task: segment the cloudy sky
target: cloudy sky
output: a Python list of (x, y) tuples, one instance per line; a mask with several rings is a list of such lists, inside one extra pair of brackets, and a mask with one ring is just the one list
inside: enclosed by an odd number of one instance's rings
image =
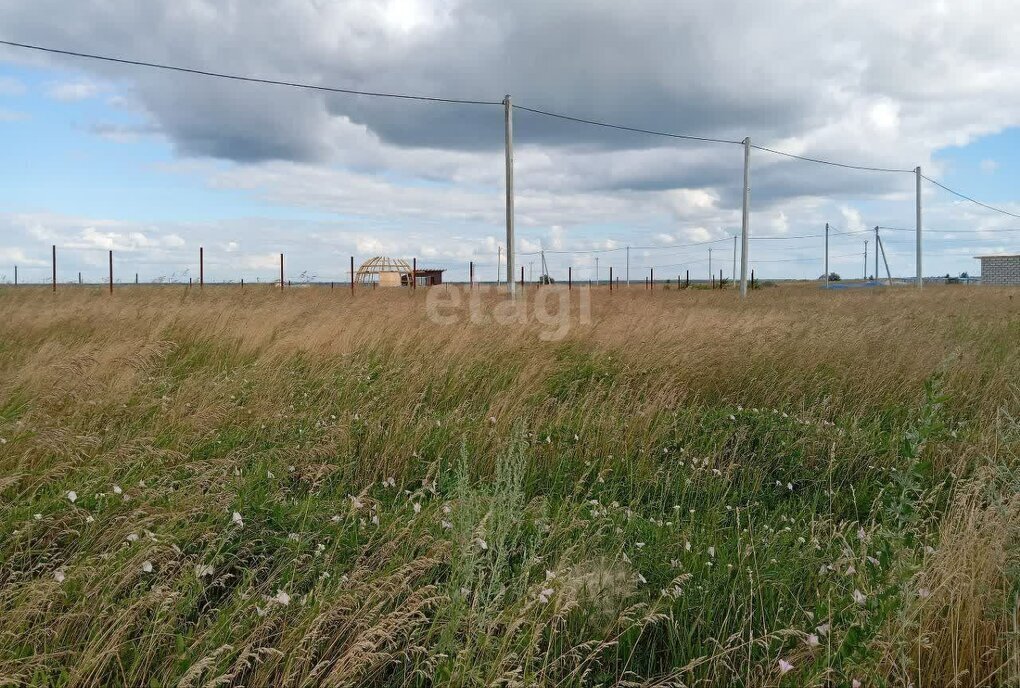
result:
[[(514, 104), (634, 127), (753, 143), (805, 156), (878, 167), (913, 168), (997, 207), (1020, 214), (1016, 190), (1020, 160), (1020, 14), (1014, 0), (951, 2), (720, 0), (710, 2), (574, 0), (202, 1), (115, 3), (104, 0), (8, 0), (0, 5), (0, 39), (193, 68), (344, 88), (491, 101), (512, 93)], [(485, 279), (495, 278), (497, 249), (503, 245), (503, 107), (436, 103), (312, 92), (118, 65), (0, 46), (0, 141), (6, 162), (0, 175), (0, 279), (46, 280), (51, 243), (59, 246), (61, 279), (103, 279), (107, 249), (114, 249), (120, 279), (185, 279), (196, 272), (198, 246), (204, 246), (209, 279), (273, 279), (280, 251), (286, 253), (290, 278), (344, 279), (349, 257), (398, 256), (449, 269), (451, 279), (464, 279), (472, 259)], [(732, 273), (733, 237), (739, 231), (743, 148), (611, 130), (515, 110), (517, 249), (526, 255), (544, 248), (555, 276), (572, 266), (581, 280), (611, 266), (622, 276), (629, 244), (632, 276), (708, 275), (709, 247), (715, 272)], [(752, 151), (751, 265), (762, 277), (816, 277), (821, 273), (824, 224), (832, 224), (831, 267), (845, 276), (861, 276), (865, 239), (872, 257), (874, 225), (908, 229), (914, 224), (914, 176), (907, 173), (862, 172)], [(1019, 219), (968, 203), (925, 183), (925, 274), (977, 272), (976, 254), (1020, 250)], [(893, 275), (913, 274), (913, 234), (892, 229), (881, 232)]]

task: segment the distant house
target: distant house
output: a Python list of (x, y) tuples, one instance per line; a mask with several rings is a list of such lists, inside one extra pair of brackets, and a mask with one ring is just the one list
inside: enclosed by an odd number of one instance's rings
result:
[(424, 269), (420, 268), (413, 271), (416, 284), (424, 287), (437, 285), (442, 283), (442, 274), (445, 270), (444, 269), (430, 268)]
[(975, 258), (981, 261), (981, 283), (988, 285), (1013, 286), (1020, 286), (1020, 254), (997, 254), (993, 255), (976, 256)]

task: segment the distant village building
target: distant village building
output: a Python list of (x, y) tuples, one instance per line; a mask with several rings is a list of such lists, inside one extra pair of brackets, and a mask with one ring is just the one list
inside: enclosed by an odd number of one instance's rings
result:
[(415, 269), (404, 259), (377, 256), (366, 261), (360, 266), (355, 275), (355, 284), (371, 285), (376, 284), (380, 287), (391, 287), (412, 286), (412, 279), (416, 285), (425, 287), (437, 285), (442, 283), (442, 273), (446, 270), (438, 268)]
[(988, 285), (997, 285), (1020, 286), (1020, 254), (998, 254), (992, 255), (977, 256), (976, 258), (981, 261), (981, 283)]

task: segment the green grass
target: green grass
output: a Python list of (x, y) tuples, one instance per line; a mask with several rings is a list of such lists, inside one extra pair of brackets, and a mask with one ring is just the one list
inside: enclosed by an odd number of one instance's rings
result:
[[(936, 296), (877, 307), (846, 297), (840, 322), (823, 302), (794, 294), (763, 312), (741, 310), (716, 294), (676, 293), (709, 319), (730, 308), (730, 318), (709, 335), (660, 331), (669, 311), (649, 313), (647, 330), (616, 332), (611, 301), (595, 328), (554, 344), (506, 331), (437, 332), (416, 319), (364, 311), (345, 314), (346, 327), (379, 328), (364, 341), (326, 344), (306, 322), (309, 310), (325, 318), (333, 307), (308, 294), (239, 315), (232, 297), (210, 294), (203, 301), (138, 294), (130, 305), (152, 309), (143, 327), (127, 328), (139, 313), (68, 296), (43, 320), (33, 319), (40, 295), (0, 293), (8, 351), (0, 415), (0, 680), (22, 685), (746, 685), (950, 685), (1006, 685), (1015, 677), (1019, 494), (1016, 321), (990, 306)], [(913, 329), (896, 324), (905, 308), (921, 320), (938, 300), (957, 326), (947, 334), (933, 317)], [(76, 320), (112, 318), (123, 327), (70, 329)], [(762, 319), (807, 318), (793, 334)], [(625, 308), (669, 309), (671, 305), (635, 297)], [(751, 323), (760, 329), (756, 338), (737, 338)], [(880, 372), (864, 366), (874, 359), (888, 361)], [(949, 336), (962, 355), (945, 354)]]

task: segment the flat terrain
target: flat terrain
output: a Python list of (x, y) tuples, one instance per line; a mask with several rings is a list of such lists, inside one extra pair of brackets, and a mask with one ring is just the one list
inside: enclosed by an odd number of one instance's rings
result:
[(547, 342), (550, 325), (539, 322), (437, 324), (426, 315), (426, 292), (234, 288), (63, 288), (4, 288), (0, 298), (0, 684), (81, 686), (784, 685), (1008, 686), (1020, 676), (1020, 389), (1020, 292), (967, 286), (833, 292), (790, 286), (757, 290), (742, 304), (731, 290), (594, 293), (586, 325), (576, 289), (565, 335)]

